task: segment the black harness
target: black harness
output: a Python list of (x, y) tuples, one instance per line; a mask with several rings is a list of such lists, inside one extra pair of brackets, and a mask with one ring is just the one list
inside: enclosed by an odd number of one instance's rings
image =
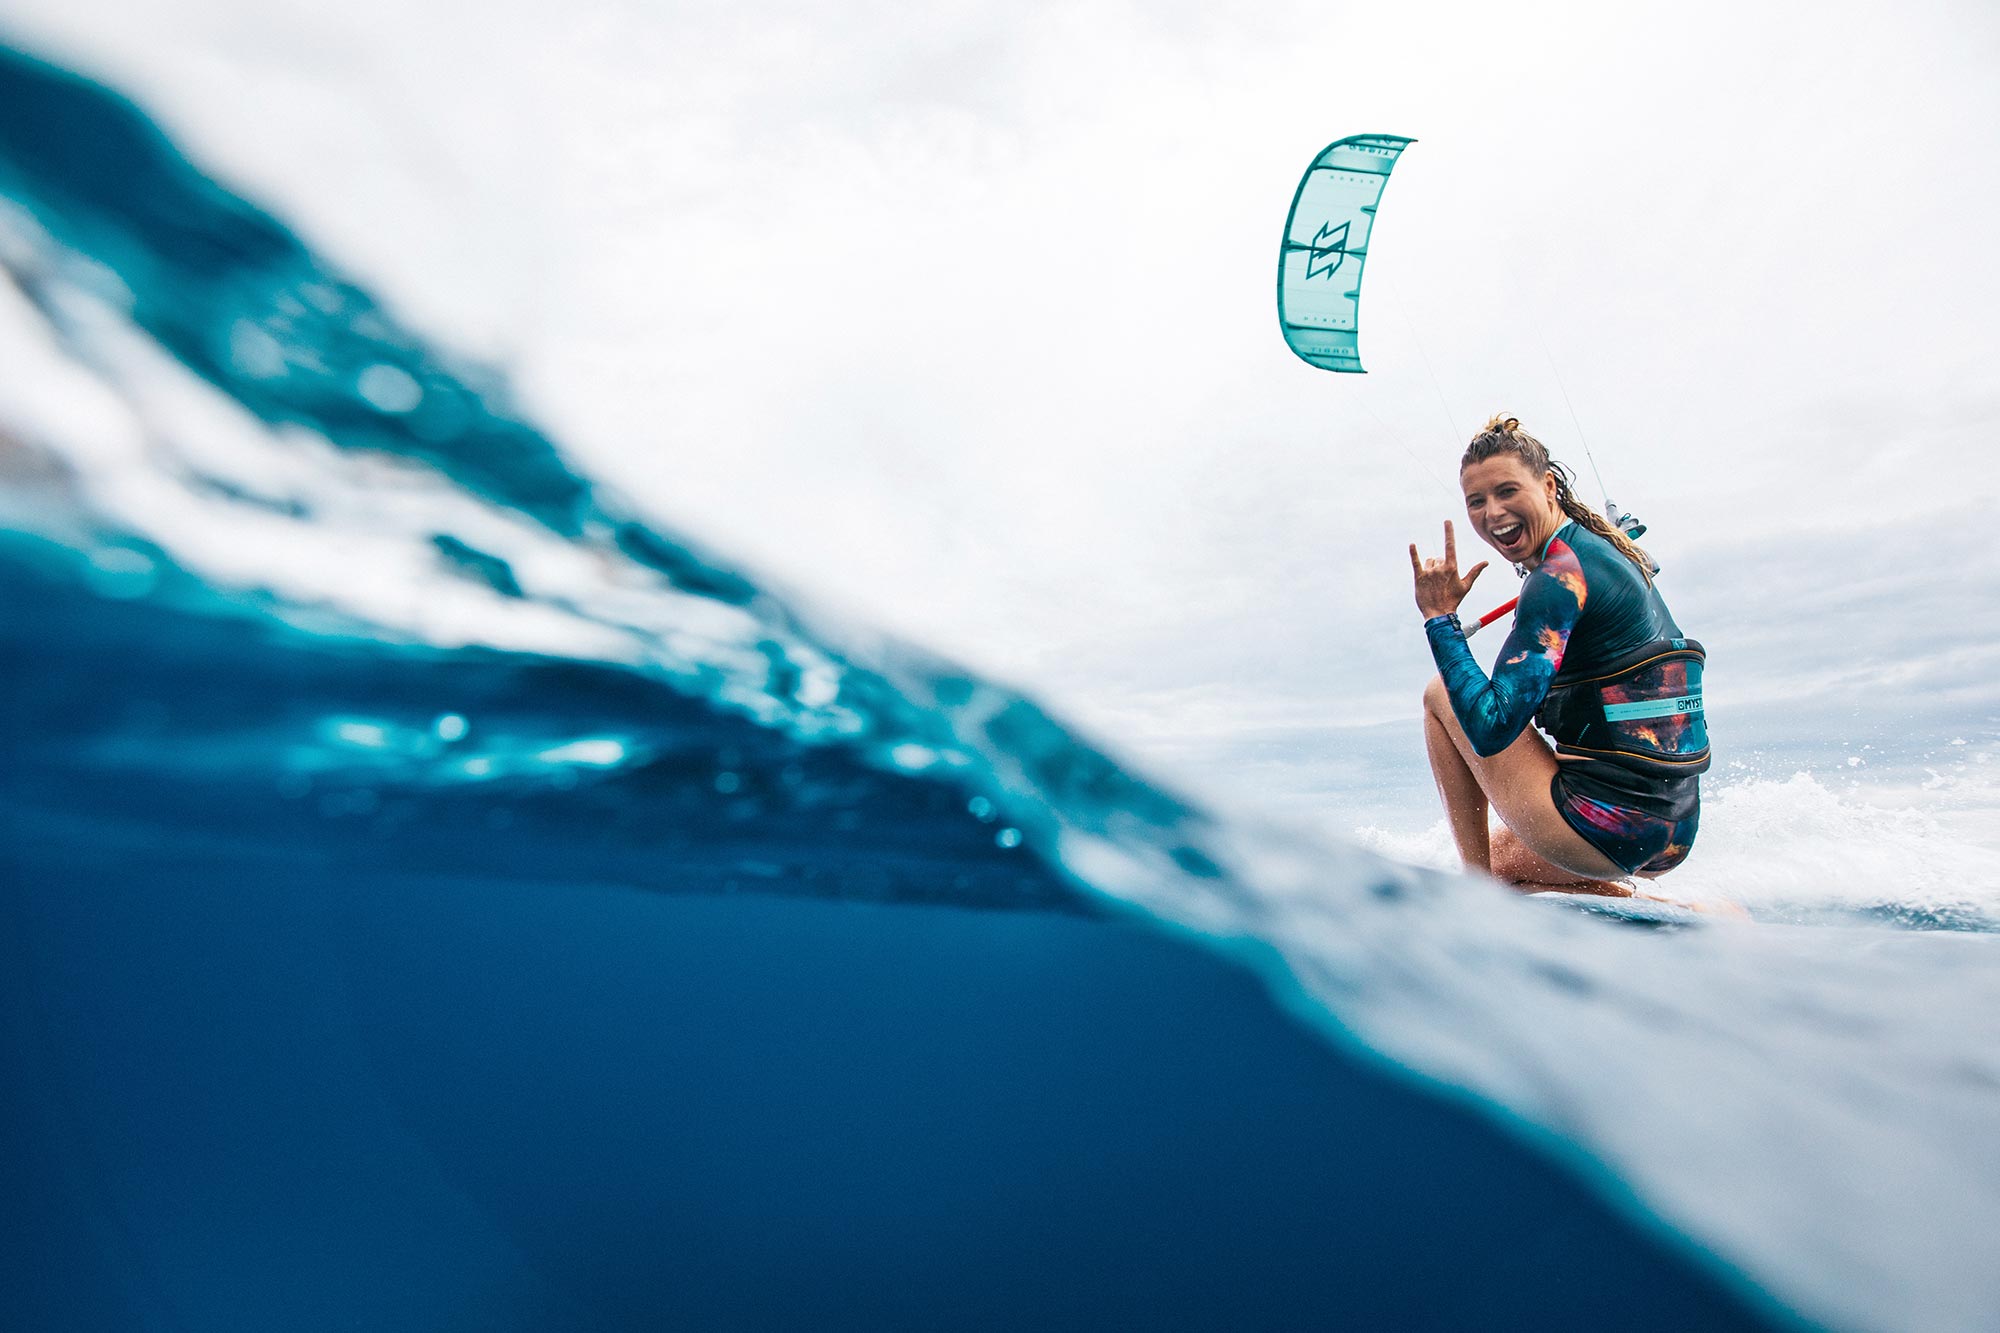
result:
[(1649, 775), (1682, 776), (1704, 772), (1711, 760), (1701, 687), (1706, 655), (1700, 643), (1687, 637), (1655, 640), (1587, 676), (1558, 672), (1536, 717), (1537, 724), (1557, 742), (1558, 752), (1600, 759)]

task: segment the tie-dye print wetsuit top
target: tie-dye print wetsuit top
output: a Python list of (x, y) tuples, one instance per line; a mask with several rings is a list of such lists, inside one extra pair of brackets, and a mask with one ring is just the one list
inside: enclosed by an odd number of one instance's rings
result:
[(1489, 679), (1473, 658), (1463, 635), (1448, 617), (1427, 621), (1426, 633), (1457, 718), (1478, 755), (1495, 755), (1517, 739), (1532, 717), (1557, 741), (1558, 770), (1551, 789), (1556, 805), (1577, 832), (1628, 871), (1661, 872), (1684, 859), (1698, 823), (1698, 774), (1709, 766), (1708, 741), (1701, 696), (1702, 648), (1682, 635), (1656, 588), (1607, 540), (1571, 521), (1555, 532), (1523, 586), (1515, 621)]

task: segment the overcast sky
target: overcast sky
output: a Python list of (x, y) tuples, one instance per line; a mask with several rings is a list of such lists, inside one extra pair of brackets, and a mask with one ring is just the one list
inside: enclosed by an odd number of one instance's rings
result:
[[(1581, 432), (1616, 498), (1647, 521), (1677, 618), (1710, 646), (1718, 735), (1868, 734), (1995, 732), (2000, 656), (1986, 535), (1996, 507), (2000, 282), (2000, 9), (1985, 3), (1885, 6), (1264, 6), (1248, 17), (1211, 5), (676, 5), (594, 0), (563, 6), (362, 0), (310, 17), (246, 3), (8, 0), (0, 29), (139, 98), (210, 169), (277, 212), (419, 327), (510, 370), (528, 410), (591, 471), (748, 567), (1030, 688), (1101, 737), (1222, 798), (1310, 805), (1375, 747), (1343, 729), (1411, 718), (1429, 663), (1409, 589), (1406, 543), (1436, 545), (1463, 439), (1492, 411), (1509, 409), (1591, 482)], [(1326, 142), (1360, 131), (1415, 136), (1384, 196), (1363, 290), (1361, 376), (1332, 376), (1292, 358), (1276, 331), (1276, 246), (1296, 179)], [(1467, 609), (1513, 595), (1505, 567), (1486, 573)]]

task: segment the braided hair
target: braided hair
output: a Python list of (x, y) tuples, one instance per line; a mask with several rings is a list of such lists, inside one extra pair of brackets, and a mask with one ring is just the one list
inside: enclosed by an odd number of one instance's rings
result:
[(1582, 503), (1573, 493), (1574, 476), (1566, 466), (1550, 458), (1547, 448), (1539, 440), (1520, 429), (1519, 419), (1503, 414), (1494, 415), (1472, 439), (1461, 460), (1461, 469), (1502, 454), (1515, 454), (1533, 476), (1548, 474), (1555, 478), (1558, 505), (1568, 517), (1609, 542), (1637, 567), (1650, 585), (1652, 564), (1648, 555), (1602, 515)]

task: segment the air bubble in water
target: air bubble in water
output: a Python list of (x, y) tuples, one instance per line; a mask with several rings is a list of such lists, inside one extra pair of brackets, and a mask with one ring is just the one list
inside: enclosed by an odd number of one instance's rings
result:
[(395, 414), (407, 413), (415, 409), (423, 400), (423, 390), (416, 380), (406, 372), (394, 366), (378, 363), (361, 372), (357, 384), (358, 391), (363, 398), (382, 411)]

